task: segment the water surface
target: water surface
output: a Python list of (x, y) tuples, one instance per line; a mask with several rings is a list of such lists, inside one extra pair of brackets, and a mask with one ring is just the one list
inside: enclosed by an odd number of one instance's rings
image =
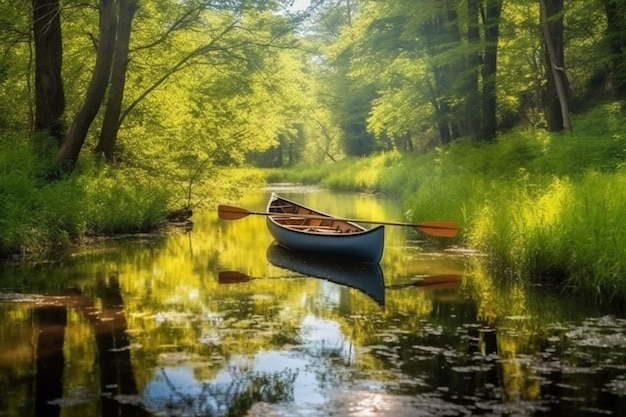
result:
[[(626, 410), (626, 320), (622, 314), (586, 306), (540, 288), (523, 286), (515, 277), (494, 277), (483, 271), (480, 255), (438, 245), (410, 228), (386, 227), (386, 248), (380, 267), (357, 269), (357, 274), (370, 285), (346, 285), (345, 277), (332, 273), (341, 283), (306, 276), (313, 270), (286, 269), (279, 252), (277, 256), (261, 215), (234, 221), (220, 221), (213, 210), (195, 216), (193, 231), (176, 230), (163, 238), (143, 238), (92, 245), (70, 258), (31, 266), (5, 268), (0, 275), (0, 416), (464, 416), (469, 415), (590, 416), (623, 415)], [(369, 195), (331, 193), (314, 189), (279, 187), (283, 195), (341, 217), (404, 221), (398, 204)], [(246, 197), (236, 205), (264, 212), (269, 189)], [(385, 288), (381, 296), (375, 286), (378, 279)], [(307, 266), (320, 266), (312, 259)]]

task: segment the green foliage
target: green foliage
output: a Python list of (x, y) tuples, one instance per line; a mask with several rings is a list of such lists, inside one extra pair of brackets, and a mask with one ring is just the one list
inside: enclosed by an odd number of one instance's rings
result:
[(264, 176), (266, 182), (273, 183), (298, 183), (307, 185), (314, 184), (319, 184), (335, 167), (322, 164), (310, 165), (299, 164), (297, 165), (285, 168), (278, 168), (266, 170)]
[(160, 226), (170, 205), (169, 192), (156, 178), (144, 176), (137, 172), (105, 168), (83, 164), (77, 172), (54, 182), (47, 182), (46, 177), (49, 167), (33, 154), (28, 144), (16, 139), (9, 147), (5, 144), (0, 147), (0, 232), (0, 257), (15, 253), (35, 255), (47, 250), (65, 246), (87, 235), (154, 231)]
[(107, 235), (126, 233), (148, 232), (156, 230), (165, 217), (170, 206), (169, 191), (158, 178), (151, 177), (136, 171), (108, 169), (100, 169), (82, 175), (71, 188), (77, 188), (83, 191), (85, 203), (82, 210), (88, 234)]

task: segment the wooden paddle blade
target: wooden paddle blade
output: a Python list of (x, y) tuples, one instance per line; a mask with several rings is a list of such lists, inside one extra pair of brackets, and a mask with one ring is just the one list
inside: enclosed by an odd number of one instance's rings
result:
[(444, 274), (440, 275), (436, 275), (427, 277), (422, 280), (418, 282), (416, 286), (429, 289), (449, 289), (458, 287), (460, 280), (459, 275), (453, 274)]
[(458, 226), (455, 222), (443, 221), (431, 221), (427, 222), (423, 222), (415, 225), (417, 229), (424, 233), (432, 236), (443, 237), (455, 237), (458, 232)]
[(413, 287), (417, 287), (423, 289), (449, 289), (458, 287), (460, 280), (459, 274), (442, 274), (438, 275), (427, 276), (417, 281), (409, 283), (392, 285), (385, 287), (391, 289), (399, 289)]
[(235, 220), (240, 219), (246, 217), (252, 213), (245, 209), (233, 206), (223, 205), (218, 205), (218, 215), (220, 219), (229, 220)]
[(226, 284), (241, 283), (250, 281), (252, 279), (248, 275), (235, 271), (223, 271), (219, 273), (218, 280), (218, 284)]

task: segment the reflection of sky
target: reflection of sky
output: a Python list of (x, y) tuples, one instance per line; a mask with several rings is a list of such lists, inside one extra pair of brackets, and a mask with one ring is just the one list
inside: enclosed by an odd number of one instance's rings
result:
[(301, 325), (300, 336), (303, 346), (308, 349), (316, 348), (334, 350), (342, 350), (342, 357), (349, 353), (344, 349), (344, 345), (348, 344), (345, 337), (342, 334), (338, 324), (333, 321), (320, 319), (308, 314), (303, 320)]
[[(290, 350), (260, 352), (253, 359), (248, 360), (240, 356), (232, 356), (223, 371), (219, 372), (213, 380), (207, 381), (197, 380), (194, 370), (198, 365), (184, 362), (179, 366), (169, 365), (156, 369), (152, 379), (146, 386), (143, 394), (147, 404), (173, 403), (188, 406), (192, 409), (198, 410), (215, 407), (215, 403), (208, 393), (221, 390), (205, 390), (208, 385), (215, 387), (227, 387), (242, 381), (237, 379), (242, 377), (235, 369), (242, 369), (243, 363), (250, 362), (249, 367), (243, 366), (254, 373), (269, 375), (289, 370), (296, 375), (293, 385), (293, 400), (296, 406), (322, 404), (326, 402), (329, 396), (328, 389), (320, 386), (319, 375), (328, 373), (328, 364), (324, 359), (324, 354), (330, 351), (334, 354), (346, 358), (350, 353), (350, 343), (341, 332), (339, 325), (334, 321), (320, 319), (312, 315), (308, 315), (302, 320), (299, 338), (303, 344)], [(239, 389), (245, 389), (245, 384), (239, 384)]]
[(327, 303), (331, 303), (334, 305), (339, 305), (340, 303), (341, 290), (341, 286), (327, 281), (321, 281), (320, 290), (324, 297)]
[(145, 390), (146, 397), (152, 398), (159, 397), (169, 397), (178, 393), (182, 393), (189, 396), (196, 396), (200, 394), (201, 389), (195, 380), (193, 373), (193, 368), (189, 367), (166, 367), (157, 370), (152, 380), (147, 386)]
[(294, 0), (292, 5), (290, 9), (293, 11), (299, 11), (304, 10), (309, 6), (310, 0)]

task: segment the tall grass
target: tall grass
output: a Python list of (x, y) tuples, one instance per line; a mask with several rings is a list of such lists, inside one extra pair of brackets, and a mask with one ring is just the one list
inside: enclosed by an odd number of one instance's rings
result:
[(608, 173), (589, 171), (577, 180), (554, 177), (549, 184), (534, 183), (527, 178), (514, 187), (505, 187), (508, 183), (500, 182), (487, 189), (475, 189), (480, 198), (475, 199), (466, 226), (465, 243), (489, 254), (491, 260), (497, 267), (512, 269), (526, 273), (542, 282), (565, 283), (585, 291), (592, 290), (597, 296), (626, 294), (626, 220), (623, 215), (626, 211), (626, 174), (622, 172)]
[(85, 222), (87, 234), (107, 235), (128, 233), (149, 232), (158, 228), (165, 218), (169, 208), (172, 194), (163, 181), (143, 175), (137, 171), (102, 168), (98, 170), (90, 171), (88, 175), (81, 175), (76, 184), (71, 184), (71, 190), (78, 189), (84, 193), (84, 200), (85, 204), (81, 212)]

